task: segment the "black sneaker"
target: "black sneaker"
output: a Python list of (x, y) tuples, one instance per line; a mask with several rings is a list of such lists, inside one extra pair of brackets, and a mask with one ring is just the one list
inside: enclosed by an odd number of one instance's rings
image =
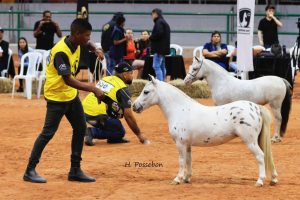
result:
[(130, 141), (124, 138), (120, 138), (122, 139), (107, 139), (107, 143), (111, 144), (122, 143), (129, 143)]
[(87, 128), (86, 131), (85, 138), (84, 136), (84, 141), (87, 146), (94, 146), (95, 144), (93, 142), (93, 138), (91, 130), (91, 128)]

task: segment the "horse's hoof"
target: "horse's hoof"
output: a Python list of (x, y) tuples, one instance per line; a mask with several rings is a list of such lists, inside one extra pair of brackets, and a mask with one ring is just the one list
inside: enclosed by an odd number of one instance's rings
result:
[(277, 185), (278, 181), (279, 180), (273, 180), (270, 182), (270, 186), (274, 186)]
[(273, 136), (271, 140), (272, 143), (278, 143), (282, 141), (280, 137), (276, 136)]
[(179, 185), (180, 183), (180, 182), (173, 180), (172, 179), (171, 185)]
[(190, 179), (184, 179), (184, 183), (190, 183)]
[(256, 183), (255, 186), (258, 187), (262, 187), (264, 185), (261, 183)]

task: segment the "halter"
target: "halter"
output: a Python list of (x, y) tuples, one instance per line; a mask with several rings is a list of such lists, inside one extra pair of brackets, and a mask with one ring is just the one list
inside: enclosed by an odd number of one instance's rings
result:
[(196, 74), (198, 73), (202, 66), (204, 58), (203, 60), (202, 58), (201, 63), (198, 69), (194, 70), (193, 71), (193, 72), (196, 71), (195, 75), (189, 72), (188, 73), (189, 75), (193, 77), (193, 79), (196, 78)]

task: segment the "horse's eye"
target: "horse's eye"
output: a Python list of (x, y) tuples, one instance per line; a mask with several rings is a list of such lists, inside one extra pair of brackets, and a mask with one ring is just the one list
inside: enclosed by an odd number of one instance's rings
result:
[(149, 92), (150, 91), (144, 91), (144, 93), (146, 96)]

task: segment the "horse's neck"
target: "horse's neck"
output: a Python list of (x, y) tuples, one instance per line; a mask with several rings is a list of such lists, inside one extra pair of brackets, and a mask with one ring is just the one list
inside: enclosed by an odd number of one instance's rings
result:
[(224, 83), (228, 81), (231, 77), (230, 75), (225, 72), (221, 69), (216, 68), (221, 66), (208, 66), (208, 64), (207, 64), (203, 67), (205, 67), (205, 79), (207, 80), (208, 84), (211, 88), (215, 88), (220, 86), (220, 83), (222, 86), (222, 82)]
[(159, 97), (159, 103), (158, 103), (161, 109), (168, 121), (173, 119), (171, 118), (177, 116), (179, 110), (192, 105), (196, 102), (184, 93), (178, 89), (170, 85), (165, 84), (167, 83), (161, 83), (165, 85), (165, 87), (160, 86)]

